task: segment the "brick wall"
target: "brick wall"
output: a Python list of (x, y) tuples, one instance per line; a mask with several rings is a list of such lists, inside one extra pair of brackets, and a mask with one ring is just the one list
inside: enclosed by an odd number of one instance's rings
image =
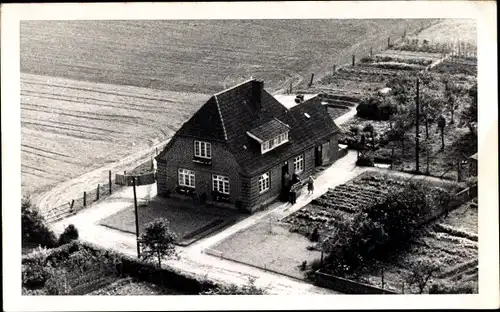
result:
[[(259, 192), (259, 177), (267, 171), (262, 172), (253, 177), (244, 179), (242, 183), (246, 186), (242, 188), (249, 187), (248, 191), (244, 191), (248, 198), (244, 200), (247, 208), (251, 211), (258, 210), (262, 205), (266, 205), (275, 200), (280, 193), (282, 188), (282, 168), (285, 164), (285, 160), (282, 163), (268, 170), (270, 174), (270, 189), (262, 193)], [(294, 160), (298, 155), (303, 155), (304, 159), (304, 170), (299, 174), (299, 178), (303, 181), (304, 180), (313, 173), (315, 165), (315, 159), (314, 148), (310, 148), (294, 156), (287, 160), (288, 170), (289, 174), (292, 175), (294, 171)]]
[(177, 137), (170, 147), (169, 152), (165, 154), (163, 158), (158, 160), (158, 178), (157, 183), (159, 195), (165, 195), (167, 190), (173, 193), (178, 183), (178, 169), (181, 168), (195, 171), (195, 188), (198, 195), (205, 193), (210, 197), (212, 190), (212, 174), (218, 174), (228, 176), (230, 185), (230, 201), (233, 203), (241, 198), (240, 175), (239, 176), (240, 168), (233, 156), (228, 150), (225, 144), (217, 142), (211, 142), (212, 156), (210, 165), (201, 164), (193, 162), (194, 150), (194, 138), (181, 137)]
[[(157, 167), (157, 183), (159, 195), (165, 195), (167, 190), (173, 193), (178, 181), (178, 169), (182, 168), (195, 171), (196, 194), (200, 195), (205, 192), (209, 197), (212, 191), (212, 174), (219, 174), (228, 176), (230, 180), (230, 200), (233, 205), (237, 200), (241, 201), (245, 210), (250, 211), (255, 211), (275, 200), (282, 190), (282, 167), (285, 161), (270, 169), (250, 177), (241, 175), (241, 170), (234, 157), (227, 149), (224, 143), (212, 142), (212, 165), (193, 163), (194, 147), (194, 138), (176, 137), (172, 143), (169, 151), (162, 159), (158, 159)], [(304, 170), (299, 174), (299, 178), (303, 181), (314, 172), (315, 164), (315, 147), (311, 147), (295, 155), (287, 160), (288, 170), (290, 176), (294, 171), (294, 159), (300, 155), (304, 155)], [(325, 140), (327, 151), (323, 152), (328, 155), (328, 163), (335, 161), (338, 155), (338, 144), (336, 134)], [(259, 177), (269, 170), (270, 176), (270, 189), (262, 193), (259, 192)]]

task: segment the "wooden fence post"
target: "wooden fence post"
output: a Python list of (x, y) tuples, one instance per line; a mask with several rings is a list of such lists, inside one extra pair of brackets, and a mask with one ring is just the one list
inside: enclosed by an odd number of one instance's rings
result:
[(86, 193), (84, 190), (83, 199), (83, 206), (86, 207)]
[(335, 63), (333, 66), (333, 70), (332, 74), (335, 74), (337, 65)]
[(100, 184), (98, 184), (97, 187), (96, 200), (99, 200), (99, 194)]
[(405, 285), (403, 281), (402, 286), (402, 294), (406, 293), (405, 292)]
[(292, 91), (293, 93), (293, 84), (291, 80), (290, 85), (289, 91), (291, 95)]
[(390, 47), (390, 37), (388, 37), (387, 46), (388, 47)]
[(352, 58), (352, 66), (355, 66), (355, 56), (353, 53)]
[(373, 49), (371, 46), (370, 51), (370, 56), (373, 56)]
[(312, 72), (310, 81), (309, 86), (312, 86), (314, 77), (314, 72), (313, 74)]
[(74, 201), (74, 198), (71, 202), (70, 207), (70, 211), (74, 210), (73, 209), (75, 199)]
[(111, 196), (112, 192), (112, 188), (111, 175), (111, 170), (109, 170), (109, 193)]

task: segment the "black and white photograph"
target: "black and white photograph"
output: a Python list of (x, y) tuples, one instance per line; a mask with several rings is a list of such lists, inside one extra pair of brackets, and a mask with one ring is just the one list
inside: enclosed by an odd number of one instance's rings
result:
[[(9, 194), (9, 207), (2, 203), (4, 254), (10, 252), (16, 267), (9, 291), (23, 301), (18, 310), (92, 309), (91, 299), (115, 299), (118, 305), (101, 309), (127, 309), (126, 302), (136, 296), (131, 307), (153, 310), (171, 307), (138, 304), (152, 296), (167, 303), (177, 300), (225, 300), (213, 295), (263, 295), (234, 298), (249, 303), (273, 295), (280, 300), (273, 307), (294, 308), (283, 295), (310, 296), (323, 308), (336, 309), (335, 301), (354, 308), (367, 295), (399, 295), (379, 298), (404, 304), (437, 299), (436, 307), (491, 307), (499, 306), (497, 125), (496, 4), (491, 1), (400, 1), (401, 14), (389, 3), (380, 1), (381, 11), (372, 11), (373, 4), (348, 2), (333, 3), (255, 3), (165, 3), (156, 13), (151, 4), (140, 11), (123, 4), (72, 4), (36, 9), (29, 4), (2, 8), (2, 89), (12, 97), (2, 94), (2, 142), (2, 191), (3, 197)], [(18, 13), (13, 34), (5, 26), (9, 11)], [(42, 298), (69, 303), (43, 306)], [(316, 309), (301, 298), (298, 307)], [(289, 16), (276, 8), (289, 6)], [(77, 307), (68, 298), (79, 298)], [(226, 19), (219, 10), (228, 9)]]

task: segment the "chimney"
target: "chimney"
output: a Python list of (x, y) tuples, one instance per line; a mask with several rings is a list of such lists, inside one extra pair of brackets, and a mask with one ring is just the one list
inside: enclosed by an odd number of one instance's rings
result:
[(254, 80), (250, 83), (252, 83), (252, 104), (257, 110), (261, 110), (261, 105), (264, 86), (264, 81)]

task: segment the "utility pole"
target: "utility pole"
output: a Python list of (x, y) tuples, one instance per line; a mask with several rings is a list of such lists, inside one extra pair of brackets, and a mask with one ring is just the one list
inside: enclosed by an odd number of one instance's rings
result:
[(133, 183), (134, 203), (135, 213), (136, 233), (137, 253), (138, 258), (140, 259), (140, 252), (139, 233), (138, 213), (137, 197), (136, 194), (136, 184), (135, 177), (132, 178)]
[(419, 79), (417, 76), (416, 95), (416, 139), (415, 137), (416, 142), (415, 153), (416, 169), (416, 173), (419, 173), (419, 135), (420, 137), (419, 130), (419, 119), (420, 115), (419, 100)]

